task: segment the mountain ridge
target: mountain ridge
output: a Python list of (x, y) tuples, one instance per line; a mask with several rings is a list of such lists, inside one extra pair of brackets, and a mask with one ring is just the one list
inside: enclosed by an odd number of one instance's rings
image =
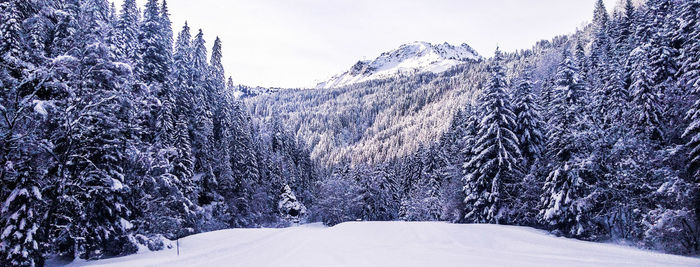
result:
[(458, 65), (481, 60), (482, 58), (475, 50), (465, 43), (455, 46), (445, 42), (441, 44), (434, 44), (422, 41), (417, 41), (404, 44), (393, 50), (381, 53), (378, 57), (372, 60), (361, 60), (354, 64), (348, 71), (335, 75), (328, 79), (315, 85), (317, 89), (335, 88), (372, 80), (382, 79), (404, 74), (414, 74), (424, 72), (440, 73)]

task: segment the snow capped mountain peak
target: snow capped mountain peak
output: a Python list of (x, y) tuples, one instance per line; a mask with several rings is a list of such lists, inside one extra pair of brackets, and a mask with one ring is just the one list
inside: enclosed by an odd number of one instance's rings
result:
[(326, 81), (319, 83), (315, 88), (329, 88), (340, 87), (356, 83), (377, 79), (381, 79), (386, 78), (400, 74), (408, 74), (424, 72), (430, 72), (437, 73), (445, 71), (454, 66), (481, 59), (477, 52), (465, 43), (459, 46), (454, 46), (448, 43), (438, 44), (432, 44), (428, 42), (413, 42), (402, 45), (398, 48), (389, 52), (385, 52), (375, 59), (369, 60), (359, 61), (347, 71), (341, 74), (332, 77)]

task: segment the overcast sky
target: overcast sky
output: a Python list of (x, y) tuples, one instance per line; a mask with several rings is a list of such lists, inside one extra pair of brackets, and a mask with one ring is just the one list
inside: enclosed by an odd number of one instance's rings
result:
[[(174, 32), (180, 31), (186, 19), (195, 35), (198, 28), (203, 28), (209, 50), (217, 34), (223, 41), (224, 65), (227, 73), (238, 84), (283, 87), (304, 87), (346, 70), (358, 60), (374, 58), (382, 52), (394, 49), (402, 44), (417, 41), (426, 41), (434, 43), (448, 42), (455, 45), (467, 43), (484, 56), (490, 56), (498, 44), (502, 50), (511, 51), (531, 47), (536, 41), (572, 32), (591, 19), (595, 0), (168, 0)], [(617, 0), (605, 0), (609, 10)], [(141, 7), (147, 0), (137, 0)], [(115, 0), (118, 8), (123, 0)]]

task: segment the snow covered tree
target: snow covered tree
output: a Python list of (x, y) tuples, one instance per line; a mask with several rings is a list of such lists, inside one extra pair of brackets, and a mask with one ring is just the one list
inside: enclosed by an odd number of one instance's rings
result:
[[(591, 49), (590, 61), (592, 70), (596, 70), (609, 60), (607, 57), (610, 49), (610, 42), (608, 34), (609, 26), (609, 16), (603, 0), (597, 0), (594, 11), (593, 28), (594, 40)], [(601, 72), (596, 75), (603, 75)]]
[(161, 27), (162, 41), (166, 51), (165, 54), (167, 58), (166, 61), (171, 68), (170, 71), (173, 71), (171, 66), (172, 62), (173, 48), (173, 35), (172, 24), (170, 19), (170, 15), (167, 3), (167, 0), (163, 0), (160, 11)]
[(515, 133), (519, 140), (520, 148), (524, 159), (528, 162), (523, 162), (521, 166), (525, 167), (525, 171), (529, 171), (529, 167), (536, 161), (541, 154), (545, 143), (543, 129), (543, 121), (539, 114), (540, 108), (538, 104), (535, 100), (535, 95), (533, 92), (529, 74), (526, 73), (521, 79), (515, 90), (513, 99), (514, 113), (516, 117), (516, 126)]
[(681, 5), (679, 18), (681, 22), (675, 34), (676, 38), (675, 42), (680, 42), (685, 49), (681, 49), (679, 59), (680, 69), (682, 77), (682, 83), (689, 87), (694, 88), (700, 87), (700, 16), (697, 15), (700, 11), (700, 1), (695, 0), (691, 1), (686, 1)]
[(576, 154), (580, 152), (580, 140), (576, 140), (576, 134), (581, 130), (583, 121), (583, 102), (585, 98), (585, 90), (581, 84), (577, 66), (573, 61), (568, 51), (564, 56), (563, 61), (560, 65), (557, 74), (555, 97), (553, 105), (554, 117), (550, 118), (549, 126), (550, 127), (548, 150), (552, 155), (554, 168), (549, 174), (544, 185), (539, 218), (542, 223), (569, 236), (581, 236), (586, 232), (582, 220), (583, 206), (580, 202), (584, 195), (583, 191), (585, 186), (579, 170), (579, 164), (576, 160)]
[(660, 141), (663, 136), (661, 120), (661, 112), (660, 101), (658, 96), (658, 92), (655, 87), (654, 76), (648, 62), (648, 46), (643, 47), (639, 47), (632, 52), (631, 59), (633, 68), (632, 77), (632, 83), (631, 87), (632, 99), (636, 116), (634, 119), (635, 126), (638, 132), (642, 134), (648, 139)]
[(4, 258), (0, 259), (0, 263), (4, 262), (13, 266), (42, 266), (44, 261), (42, 253), (46, 242), (42, 240), (41, 226), (42, 215), (41, 205), (43, 201), (38, 178), (42, 174), (35, 171), (41, 166), (31, 167), (29, 162), (13, 162), (14, 166), (5, 167), (3, 173), (4, 179), (13, 181), (15, 186), (3, 203), (0, 209), (0, 226), (2, 243), (0, 243), (0, 253)]
[(437, 147), (433, 146), (431, 148), (424, 150), (421, 156), (423, 163), (423, 179), (419, 181), (415, 193), (408, 203), (405, 219), (412, 221), (433, 221), (440, 220), (443, 213), (443, 208), (442, 187), (443, 179), (439, 162)]
[(176, 91), (174, 92), (177, 105), (176, 113), (180, 115), (191, 116), (194, 103), (194, 95), (193, 88), (195, 83), (192, 79), (192, 69), (191, 71), (192, 53), (191, 38), (190, 29), (186, 21), (182, 29), (178, 34), (177, 41), (175, 47), (175, 51), (173, 55), (173, 62), (172, 81)]
[(290, 185), (285, 185), (282, 190), (282, 194), (278, 203), (278, 208), (281, 215), (287, 220), (294, 223), (298, 223), (301, 217), (305, 215), (306, 211), (306, 207), (299, 201), (297, 199), (294, 193), (289, 186)]
[[(190, 118), (192, 127), (193, 137), (192, 142), (195, 159), (195, 170), (199, 172), (209, 173), (213, 167), (213, 146), (212, 142), (213, 134), (213, 114), (210, 103), (213, 103), (214, 99), (206, 84), (206, 78), (209, 67), (206, 61), (207, 51), (201, 29), (195, 38), (191, 64), (192, 64), (192, 77), (193, 87), (190, 88), (193, 99), (192, 114)], [(211, 181), (214, 177), (204, 176)]]
[(506, 92), (507, 86), (501, 60), (502, 60), (501, 52), (497, 50), (489, 70), (491, 75), (490, 81), (480, 97), (478, 113), (481, 118), (479, 123), (478, 132), (476, 136), (476, 143), (473, 149), (474, 156), (465, 164), (471, 166), (471, 172), (465, 173), (464, 184), (464, 189), (466, 196), (465, 201), (468, 210), (464, 219), (469, 222), (486, 223), (498, 223), (504, 221), (502, 214), (506, 199), (513, 198), (506, 186), (512, 182), (515, 174), (519, 171), (519, 162), (521, 155), (518, 138), (515, 133), (516, 127), (516, 118), (509, 97)]
[(194, 200), (193, 196), (195, 189), (192, 179), (194, 175), (194, 167), (189, 136), (185, 116), (180, 114), (175, 126), (176, 131), (175, 146), (177, 153), (173, 162), (173, 173), (181, 182), (182, 186), (181, 190), (189, 199)]
[(139, 62), (139, 43), (138, 45), (139, 38), (139, 18), (138, 9), (135, 0), (125, 0), (122, 4), (116, 28), (117, 34), (113, 37), (116, 45), (115, 53), (121, 58), (128, 60), (132, 64)]
[(0, 124), (0, 178), (0, 239), (0, 265), (5, 264), (9, 266), (42, 266), (44, 262), (43, 255), (47, 241), (41, 228), (45, 203), (41, 192), (45, 183), (45, 174), (49, 164), (42, 156), (40, 136), (41, 132), (37, 129), (46, 118), (44, 102), (37, 99), (44, 86), (47, 74), (46, 70), (29, 62), (26, 43), (23, 37), (21, 14), (19, 1), (6, 1), (0, 4), (0, 89), (0, 115), (4, 118)]
[(347, 166), (339, 166), (334, 168), (329, 175), (319, 182), (319, 199), (316, 205), (317, 216), (325, 225), (332, 226), (347, 221), (351, 221), (359, 219), (361, 204), (357, 197), (359, 190), (360, 190), (355, 180), (348, 178), (350, 170)]
[[(73, 252), (77, 257), (87, 259), (98, 258), (105, 254), (119, 255), (127, 249), (127, 233), (130, 223), (124, 219), (130, 214), (124, 203), (124, 163), (126, 159), (124, 144), (124, 122), (112, 115), (114, 111), (125, 110), (123, 104), (126, 100), (123, 85), (130, 74), (130, 69), (114, 61), (105, 41), (105, 27), (109, 6), (106, 1), (98, 0), (81, 2), (79, 18), (80, 34), (75, 35), (77, 47), (71, 56), (78, 60), (75, 78), (72, 82), (75, 91), (68, 103), (74, 107), (69, 110), (67, 125), (76, 125), (66, 138), (68, 150), (64, 155), (68, 158), (65, 168), (69, 183), (77, 185), (65, 193), (76, 199), (81, 204), (75, 208), (77, 213), (68, 227), (69, 234), (75, 244)], [(65, 144), (58, 144), (59, 149)]]
[[(146, 4), (140, 30), (138, 39), (139, 45), (139, 53), (141, 57), (137, 65), (137, 72), (141, 80), (148, 86), (161, 86), (166, 80), (170, 72), (169, 69), (170, 57), (168, 53), (170, 50), (164, 36), (163, 17), (157, 0), (148, 0)], [(163, 90), (162, 89), (155, 87), (159, 90)], [(153, 93), (161, 93), (157, 91)]]
[(700, 99), (698, 99), (691, 107), (686, 114), (686, 119), (689, 123), (682, 136), (684, 138), (689, 141), (685, 145), (688, 150), (689, 158), (689, 172), (692, 177), (696, 177), (696, 182), (700, 182), (698, 177), (700, 177)]
[(210, 74), (209, 79), (211, 79), (211, 86), (218, 92), (227, 89), (225, 82), (225, 75), (224, 68), (222, 62), (222, 43), (218, 35), (215, 40), (214, 44), (212, 48), (212, 52), (210, 62)]
[(360, 206), (359, 214), (359, 219), (367, 221), (384, 221), (391, 220), (396, 218), (396, 201), (394, 197), (396, 188), (393, 178), (387, 170), (387, 166), (382, 164), (374, 167), (360, 166), (356, 166), (352, 172), (353, 178), (356, 182), (358, 191), (356, 200)]
[(609, 64), (608, 73), (611, 76), (607, 78), (602, 91), (603, 98), (598, 100), (602, 106), (601, 113), (604, 125), (604, 127), (608, 128), (615, 125), (625, 126), (627, 121), (626, 114), (629, 108), (630, 96), (626, 83), (622, 68), (616, 61)]

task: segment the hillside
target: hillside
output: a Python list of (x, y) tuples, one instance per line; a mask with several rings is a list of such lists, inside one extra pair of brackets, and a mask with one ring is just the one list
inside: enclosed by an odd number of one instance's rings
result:
[[(335, 89), (313, 90), (282, 90), (275, 94), (262, 94), (245, 100), (253, 117), (265, 121), (274, 116), (280, 117), (285, 123), (289, 131), (299, 140), (304, 141), (311, 151), (312, 158), (328, 165), (343, 162), (370, 164), (382, 163), (411, 154), (422, 146), (428, 146), (439, 138), (450, 125), (456, 112), (474, 101), (486, 81), (486, 68), (490, 61), (469, 61), (439, 73), (427, 72), (367, 81)], [(515, 79), (529, 61), (534, 66), (533, 75), (539, 82), (534, 85), (536, 90), (542, 87), (545, 80), (552, 76), (561, 57), (561, 52), (568, 41), (569, 37), (559, 37), (549, 41), (542, 41), (526, 52), (506, 55), (510, 78)]]

